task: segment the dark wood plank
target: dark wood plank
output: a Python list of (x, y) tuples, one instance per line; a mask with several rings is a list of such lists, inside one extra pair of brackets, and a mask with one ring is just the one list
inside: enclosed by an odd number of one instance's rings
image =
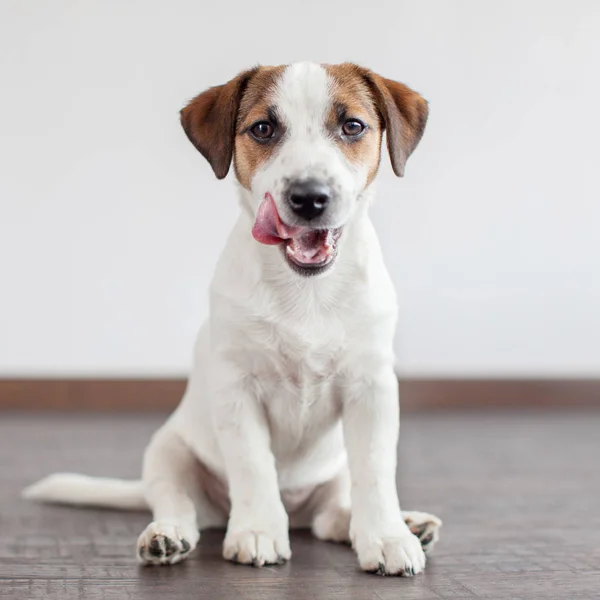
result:
[(54, 470), (70, 470), (102, 475), (137, 477), (144, 444), (163, 416), (136, 414), (0, 413), (0, 596), (16, 600), (53, 599), (185, 599), (212, 598), (226, 600), (332, 599), (421, 600), (487, 598), (500, 600), (543, 599), (581, 600), (600, 597), (600, 473), (600, 412), (558, 412), (550, 413), (480, 413), (408, 415), (403, 419), (399, 471), (402, 505), (437, 513), (445, 520), (441, 541), (422, 576), (411, 579), (382, 578), (361, 573), (350, 549), (313, 540), (306, 531), (292, 534), (293, 560), (283, 567), (256, 569), (228, 564), (220, 558), (221, 531), (206, 532), (196, 553), (186, 563), (164, 568), (138, 568), (133, 553), (135, 539), (150, 519), (147, 514), (44, 506), (22, 501), (17, 494), (23, 486)]
[[(402, 408), (407, 412), (446, 409), (468, 409), (580, 407), (600, 406), (600, 380), (594, 379), (519, 380), (513, 379), (401, 379), (400, 384), (400, 396)], [(178, 403), (185, 389), (186, 383), (184, 379), (17, 379), (0, 379), (0, 409), (38, 410), (107, 411), (139, 411), (172, 410)]]
[(168, 411), (177, 406), (185, 390), (187, 380), (180, 378), (153, 379), (155, 378), (139, 379), (124, 378), (116, 379), (94, 379), (90, 378), (68, 379), (13, 378), (0, 380), (0, 409), (35, 410), (104, 411)]

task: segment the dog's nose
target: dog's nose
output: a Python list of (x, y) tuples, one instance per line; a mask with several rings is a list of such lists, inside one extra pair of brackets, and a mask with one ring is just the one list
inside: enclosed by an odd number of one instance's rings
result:
[(288, 187), (288, 197), (289, 203), (294, 213), (306, 220), (310, 220), (319, 216), (324, 212), (327, 205), (330, 200), (331, 195), (329, 187), (325, 184), (316, 180), (306, 180), (294, 182)]

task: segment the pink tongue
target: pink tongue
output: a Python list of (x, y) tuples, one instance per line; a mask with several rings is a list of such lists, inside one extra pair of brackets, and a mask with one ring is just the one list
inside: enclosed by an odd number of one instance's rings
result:
[(307, 227), (289, 226), (283, 223), (279, 217), (274, 201), (270, 193), (266, 193), (265, 198), (259, 207), (251, 235), (259, 242), (268, 245), (276, 245), (287, 241), (286, 250), (287, 254), (300, 264), (315, 264), (325, 262), (332, 253), (335, 241), (331, 230), (325, 231), (314, 230)]
[(280, 219), (272, 195), (267, 192), (263, 201), (258, 210), (255, 222), (252, 229), (252, 235), (258, 242), (268, 245), (275, 245), (287, 240), (298, 236), (308, 230), (308, 228), (302, 227), (293, 227), (285, 225)]

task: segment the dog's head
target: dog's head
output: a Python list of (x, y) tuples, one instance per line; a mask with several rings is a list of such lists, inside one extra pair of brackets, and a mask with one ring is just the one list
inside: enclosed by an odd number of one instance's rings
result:
[(266, 244), (278, 244), (291, 267), (303, 276), (325, 272), (333, 263), (337, 254), (337, 244), (364, 191), (374, 179), (379, 166), (382, 135), (385, 129), (393, 171), (399, 176), (403, 175), (405, 162), (417, 145), (423, 133), (428, 113), (426, 100), (403, 84), (389, 80), (354, 64), (326, 65), (299, 63), (287, 66), (258, 67), (242, 73), (224, 85), (209, 89), (192, 100), (181, 112), (182, 125), (189, 139), (209, 162), (218, 178), (226, 177), (233, 159), (236, 177), (243, 188), (255, 219), (252, 233), (257, 241)]

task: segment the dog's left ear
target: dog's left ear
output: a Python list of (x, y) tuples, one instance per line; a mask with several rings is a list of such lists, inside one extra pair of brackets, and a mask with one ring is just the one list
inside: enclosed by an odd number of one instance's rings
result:
[(242, 96), (249, 81), (257, 69), (255, 68), (242, 73), (224, 85), (210, 88), (196, 97), (184, 108), (180, 112), (181, 124), (188, 138), (196, 148), (206, 159), (210, 164), (217, 178), (222, 179), (227, 175), (232, 161), (235, 136), (236, 117)]
[(388, 148), (393, 169), (396, 176), (403, 177), (405, 162), (418, 144), (424, 132), (428, 116), (428, 106), (427, 101), (404, 84), (384, 78), (368, 70), (365, 76), (372, 88), (378, 109), (382, 116), (385, 125)]

